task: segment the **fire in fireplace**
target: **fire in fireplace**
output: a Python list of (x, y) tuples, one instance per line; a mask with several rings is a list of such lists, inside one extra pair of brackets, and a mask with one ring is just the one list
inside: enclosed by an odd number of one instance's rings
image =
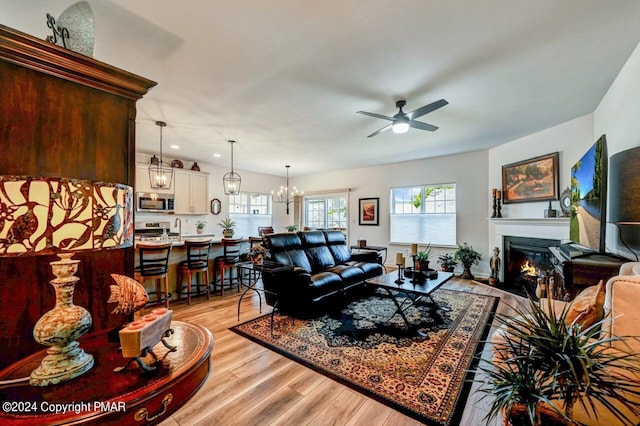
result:
[(504, 288), (517, 294), (524, 295), (528, 292), (535, 297), (535, 291), (538, 284), (539, 280), (547, 281), (553, 270), (553, 266), (551, 262), (551, 254), (548, 248), (552, 246), (556, 246), (560, 244), (560, 240), (533, 238), (505, 236), (503, 241), (505, 262), (504, 277)]

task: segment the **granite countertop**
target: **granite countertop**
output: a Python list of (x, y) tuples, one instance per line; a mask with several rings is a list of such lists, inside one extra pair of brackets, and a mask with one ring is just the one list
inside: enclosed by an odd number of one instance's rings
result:
[[(184, 235), (183, 236), (182, 240), (170, 240), (172, 247), (182, 247), (185, 245), (185, 241), (200, 241), (207, 240), (211, 239), (214, 244), (221, 244), (221, 238), (212, 238), (213, 234), (210, 235), (200, 234), (196, 236)], [(135, 240), (135, 246), (141, 243), (147, 245), (163, 244), (161, 243), (163, 242), (154, 240), (148, 241)]]

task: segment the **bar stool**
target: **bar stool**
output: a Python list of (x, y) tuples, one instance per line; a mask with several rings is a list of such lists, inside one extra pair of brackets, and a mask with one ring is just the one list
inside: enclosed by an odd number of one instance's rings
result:
[(258, 231), (260, 238), (262, 241), (262, 245), (266, 248), (268, 248), (268, 239), (265, 238), (265, 235), (271, 234), (275, 233), (273, 227), (269, 226), (270, 227), (258, 227)]
[(171, 296), (168, 290), (168, 282), (167, 278), (168, 262), (171, 250), (171, 243), (149, 244), (138, 243), (136, 246), (139, 254), (139, 266), (134, 268), (134, 279), (143, 285), (148, 280), (155, 280), (156, 289), (155, 292), (148, 292), (150, 295), (155, 294), (157, 295), (155, 302), (160, 303), (164, 302), (166, 309), (169, 305), (169, 299)]
[[(184, 275), (186, 274), (187, 280), (186, 288), (187, 304), (191, 304), (192, 286), (192, 274), (196, 274), (196, 295), (200, 295), (200, 290), (203, 286), (208, 300), (210, 299), (209, 270), (209, 256), (212, 243), (211, 239), (206, 240), (192, 241), (185, 240), (185, 245), (187, 253), (187, 260), (181, 261), (179, 265), (179, 276), (178, 281), (179, 285), (178, 298), (179, 301), (182, 293)], [(200, 274), (204, 275), (204, 284), (201, 285)]]
[(269, 227), (258, 227), (258, 233), (260, 237), (264, 236), (266, 234), (270, 234), (274, 233), (274, 230), (272, 226), (267, 226)]
[(237, 264), (240, 260), (242, 241), (241, 239), (226, 239), (222, 238), (221, 244), (223, 249), (223, 256), (217, 256), (214, 260), (214, 278), (213, 283), (215, 292), (218, 284), (217, 275), (220, 270), (220, 277), (221, 297), (224, 293), (224, 286), (225, 272), (227, 269), (231, 269), (229, 276), (229, 286), (233, 285), (233, 270), (236, 269), (236, 275), (235, 279), (238, 284), (238, 291), (239, 289), (239, 280), (237, 274)]

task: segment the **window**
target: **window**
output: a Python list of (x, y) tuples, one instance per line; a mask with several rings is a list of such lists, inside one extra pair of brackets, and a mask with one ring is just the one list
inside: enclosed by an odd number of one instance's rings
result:
[(390, 238), (392, 242), (401, 243), (416, 243), (455, 246), (457, 241), (456, 230), (456, 183), (391, 188), (391, 205)]
[(272, 198), (270, 194), (248, 193), (239, 193), (241, 194), (229, 196), (229, 218), (236, 222), (234, 238), (254, 236), (258, 236), (258, 227), (268, 226), (272, 226)]
[(346, 229), (348, 221), (347, 216), (347, 195), (332, 194), (331, 195), (313, 196), (308, 196), (304, 198), (304, 226), (312, 228), (322, 229), (329, 228), (337, 228)]

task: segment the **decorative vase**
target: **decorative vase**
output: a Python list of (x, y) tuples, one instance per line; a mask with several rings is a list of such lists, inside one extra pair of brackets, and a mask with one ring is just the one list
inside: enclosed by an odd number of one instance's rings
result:
[(75, 276), (80, 261), (71, 259), (74, 254), (68, 253), (57, 254), (61, 259), (50, 263), (54, 275), (57, 277), (49, 282), (54, 286), (56, 297), (56, 304), (54, 308), (42, 316), (37, 322), (33, 331), (34, 338), (39, 343), (46, 346), (50, 346), (45, 357), (38, 368), (31, 373), (30, 384), (34, 386), (46, 386), (65, 382), (83, 374), (94, 366), (93, 356), (85, 353), (76, 340), (87, 332), (93, 323), (90, 313), (84, 308), (74, 305), (73, 300), (75, 285), (79, 278)]
[(470, 266), (463, 265), (463, 272), (460, 276), (460, 278), (464, 279), (473, 280), (475, 277), (471, 274), (470, 270)]
[(225, 238), (229, 238), (233, 237), (234, 233), (234, 230), (232, 229), (224, 229), (223, 231), (223, 235)]
[(203, 228), (198, 228), (196, 229), (197, 233), (198, 234), (202, 234), (204, 230)]

